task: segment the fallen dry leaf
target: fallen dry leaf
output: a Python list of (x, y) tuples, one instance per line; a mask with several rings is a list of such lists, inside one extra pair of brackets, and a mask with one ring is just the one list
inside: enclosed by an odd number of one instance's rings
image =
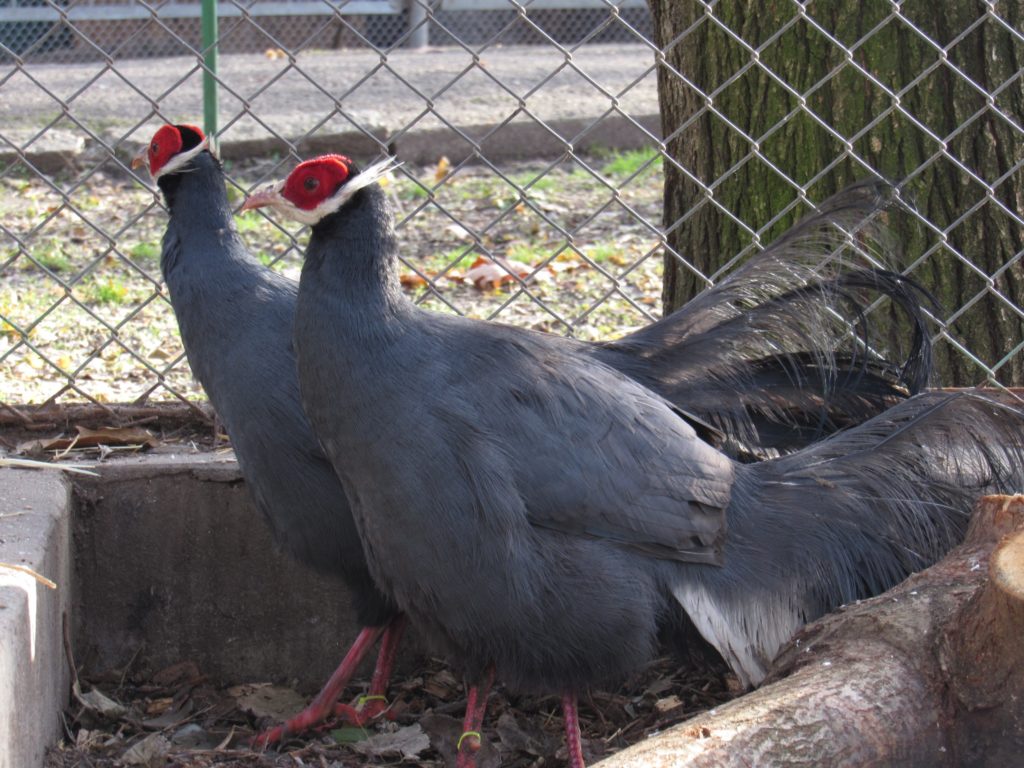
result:
[(75, 746), (81, 749), (89, 749), (102, 743), (105, 739), (106, 735), (103, 731), (97, 730), (90, 730), (83, 727), (75, 737)]
[(434, 172), (434, 180), (438, 183), (442, 181), (447, 175), (450, 169), (451, 164), (449, 158), (446, 156), (441, 156), (439, 159)]
[(460, 224), (452, 223), (445, 226), (443, 232), (457, 239), (470, 239), (473, 237), (466, 228)]
[(538, 757), (552, 753), (559, 748), (559, 737), (546, 733), (531, 722), (524, 728), (510, 712), (504, 712), (498, 719), (495, 728), (502, 745), (510, 752), (518, 751), (525, 752)]
[(183, 683), (194, 683), (204, 679), (195, 661), (183, 661), (162, 669), (153, 675), (152, 680), (153, 684), (165, 687), (169, 687)]
[(533, 268), (520, 261), (502, 258), (492, 259), (481, 256), (476, 260), (465, 274), (465, 279), (471, 281), (479, 290), (496, 289), (506, 283), (515, 281), (516, 276), (522, 279), (543, 279), (542, 276), (547, 276), (545, 272), (541, 271), (532, 276)]
[[(126, 713), (117, 719), (86, 717), (77, 704), (68, 713), (69, 739), (53, 748), (45, 768), (67, 768), (72, 765), (123, 766), (134, 764), (122, 759), (127, 749), (136, 765), (254, 768), (295, 768), (299, 765), (336, 767), (364, 764), (453, 765), (456, 745), (463, 731), (462, 721), (439, 711), (463, 712), (466, 692), (450, 671), (432, 660), (395, 685), (391, 693), (397, 705), (405, 704), (410, 715), (429, 740), (426, 749), (416, 727), (406, 731), (393, 722), (379, 721), (367, 730), (347, 726), (330, 730), (331, 740), (321, 730), (294, 736), (305, 747), (253, 752), (248, 749), (252, 736), (269, 725), (265, 719), (239, 709), (236, 697), (254, 693), (263, 695), (273, 687), (266, 683), (236, 686), (232, 695), (210, 683), (207, 676), (196, 670), (201, 682), (194, 688), (176, 682), (175, 701), (181, 701), (180, 709), (169, 708), (156, 719), (140, 720), (138, 715), (152, 702), (172, 695), (172, 689), (154, 684), (153, 679), (104, 678), (125, 705)], [(667, 658), (652, 666), (623, 693), (609, 694), (594, 691), (581, 717), (585, 754), (595, 758), (609, 746), (619, 748), (691, 716), (695, 709), (723, 703), (719, 668), (695, 678), (695, 671)], [(517, 697), (512, 701), (495, 691), (489, 710), (501, 717), (484, 721), (482, 748), (477, 756), (477, 768), (497, 768), (501, 764), (522, 766), (560, 764), (565, 761), (561, 720), (553, 697)], [(684, 702), (683, 706), (661, 715), (654, 701), (675, 694)], [(172, 671), (195, 669), (188, 661), (157, 673), (160, 678), (177, 681), (190, 676)], [(171, 752), (161, 755), (162, 745), (157, 740), (139, 747), (156, 729), (171, 742)], [(440, 700), (426, 689), (447, 694)], [(652, 696), (654, 689), (665, 693)]]
[(81, 692), (77, 679), (73, 685), (73, 693), (76, 699), (88, 710), (103, 717), (110, 719), (117, 719), (126, 713), (125, 707), (107, 696), (95, 688), (85, 693)]
[(148, 353), (148, 357), (151, 359), (160, 360), (172, 360), (177, 354), (177, 349), (161, 346), (157, 346)]
[[(446, 765), (455, 765), (456, 746), (463, 732), (461, 721), (453, 717), (432, 713), (427, 713), (420, 718), (419, 724), (429, 736), (431, 744), (444, 758)], [(501, 763), (500, 756), (495, 746), (489, 739), (485, 738), (481, 743), (481, 747), (475, 756), (476, 768), (498, 768)]]
[(268, 683), (257, 683), (234, 686), (226, 692), (235, 699), (238, 707), (243, 710), (250, 712), (257, 717), (268, 717), (279, 720), (286, 719), (306, 707), (306, 699), (293, 689)]
[(161, 715), (169, 709), (175, 701), (172, 697), (162, 697), (148, 702), (144, 710), (146, 715), (153, 716)]
[(206, 750), (215, 749), (225, 740), (219, 735), (208, 731), (196, 723), (188, 723), (175, 731), (169, 739), (176, 748), (194, 750)]
[[(152, 730), (164, 730), (186, 721), (192, 715), (193, 707), (190, 700), (186, 700), (183, 704), (181, 708), (168, 708), (152, 717), (148, 717), (142, 721), (145, 728)], [(167, 700), (173, 702), (172, 698)]]
[(42, 450), (64, 450), (72, 447), (79, 448), (95, 447), (100, 445), (115, 446), (137, 445), (149, 448), (155, 447), (158, 443), (153, 434), (143, 428), (131, 427), (110, 427), (93, 430), (82, 426), (76, 426), (78, 436), (71, 438), (59, 438), (45, 444)]
[(163, 734), (156, 733), (150, 735), (127, 750), (121, 758), (122, 762), (128, 765), (148, 766), (154, 768), (165, 765), (165, 758), (171, 749), (171, 743)]
[(428, 281), (421, 275), (415, 272), (403, 272), (400, 276), (400, 284), (406, 288), (413, 288), (425, 286)]
[(438, 698), (447, 699), (458, 688), (459, 684), (456, 678), (446, 669), (438, 672), (426, 680), (423, 686), (424, 691)]
[(430, 748), (430, 739), (419, 724), (413, 724), (393, 732), (376, 734), (352, 745), (354, 750), (371, 757), (380, 757), (388, 755), (400, 755), (406, 759), (418, 758), (422, 752)]
[(660, 713), (665, 713), (682, 706), (683, 704), (682, 700), (676, 695), (671, 695), (667, 697), (659, 699), (655, 702), (655, 709)]

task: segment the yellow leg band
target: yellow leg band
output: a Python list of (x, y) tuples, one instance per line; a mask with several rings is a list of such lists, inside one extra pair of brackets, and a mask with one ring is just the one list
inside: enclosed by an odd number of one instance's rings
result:
[(476, 731), (465, 731), (460, 737), (457, 743), (457, 747), (456, 751), (458, 752), (461, 748), (462, 743), (465, 738), (470, 736), (474, 737), (479, 741), (481, 740), (481, 736), (480, 732)]

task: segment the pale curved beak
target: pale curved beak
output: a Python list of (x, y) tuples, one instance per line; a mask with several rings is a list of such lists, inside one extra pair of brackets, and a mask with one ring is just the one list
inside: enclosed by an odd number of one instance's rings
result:
[(130, 167), (135, 170), (146, 165), (148, 157), (147, 158), (148, 146), (144, 146), (131, 160)]
[(276, 185), (268, 185), (248, 195), (242, 205), (239, 211), (240, 213), (262, 207), (270, 206), (280, 201), (280, 194)]

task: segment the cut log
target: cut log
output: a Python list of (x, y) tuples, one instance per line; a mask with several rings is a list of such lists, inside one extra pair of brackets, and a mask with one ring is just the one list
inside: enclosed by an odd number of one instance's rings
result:
[(600, 762), (598, 768), (652, 768), (692, 766), (875, 766), (1002, 766), (1018, 764), (1024, 747), (1024, 585), (1024, 496), (987, 496), (977, 504), (965, 542), (943, 560), (878, 597), (850, 605), (805, 627), (780, 655), (766, 684), (756, 691), (649, 738)]
[(989, 580), (965, 606), (957, 621), (948, 626), (940, 656), (959, 715), (955, 730), (957, 752), (962, 765), (1024, 765), (1024, 633), (1024, 533), (1019, 532), (1004, 538), (992, 555), (989, 566)]

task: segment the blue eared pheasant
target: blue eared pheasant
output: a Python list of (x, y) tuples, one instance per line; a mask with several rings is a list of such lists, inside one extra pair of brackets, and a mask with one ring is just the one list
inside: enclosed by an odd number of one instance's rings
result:
[(303, 406), (348, 495), (373, 579), (433, 647), (474, 682), (458, 764), (471, 766), (488, 688), (495, 674), (513, 689), (562, 694), (571, 766), (584, 766), (576, 715), (576, 692), (624, 677), (652, 657), (659, 629), (668, 621), (688, 622), (718, 651), (744, 684), (758, 684), (774, 654), (799, 626), (845, 602), (876, 593), (932, 562), (960, 539), (973, 500), (982, 493), (1018, 490), (1024, 485), (1024, 413), (977, 393), (927, 393), (908, 399), (865, 423), (787, 456), (751, 464), (738, 463), (702, 440), (674, 405), (613, 367), (606, 349), (519, 328), (421, 310), (402, 293), (397, 276), (398, 244), (384, 192), (376, 182), (389, 166), (382, 162), (361, 173), (349, 159), (335, 154), (302, 163), (284, 181), (252, 195), (246, 206), (268, 205), (313, 227), (300, 282), (295, 323), (296, 355)]
[[(923, 295), (896, 275), (854, 263), (819, 267), (838, 240), (834, 222), (854, 224), (868, 218), (885, 201), (867, 187), (840, 197), (732, 277), (673, 315), (616, 342), (578, 347), (686, 407), (685, 418), (728, 449), (749, 457), (786, 451), (839, 427), (862, 421), (925, 383), (928, 366), (928, 345), (921, 312)], [(264, 743), (314, 724), (330, 711), (362, 656), (384, 636), (368, 698), (359, 712), (340, 704), (339, 712), (357, 721), (378, 714), (403, 623), (392, 600), (376, 588), (370, 576), (347, 499), (301, 410), (292, 341), (297, 285), (263, 265), (249, 253), (234, 227), (222, 170), (198, 127), (170, 124), (159, 129), (135, 162), (146, 165), (163, 193), (170, 212), (161, 265), (190, 364), (227, 429), (254, 500), (284, 548), (322, 571), (341, 575), (353, 590), (358, 621), (365, 628), (329, 683), (305, 712), (264, 736)], [(848, 335), (847, 318), (854, 327), (869, 296), (888, 294), (910, 316), (915, 333), (904, 361), (894, 362), (861, 353), (874, 340)]]

